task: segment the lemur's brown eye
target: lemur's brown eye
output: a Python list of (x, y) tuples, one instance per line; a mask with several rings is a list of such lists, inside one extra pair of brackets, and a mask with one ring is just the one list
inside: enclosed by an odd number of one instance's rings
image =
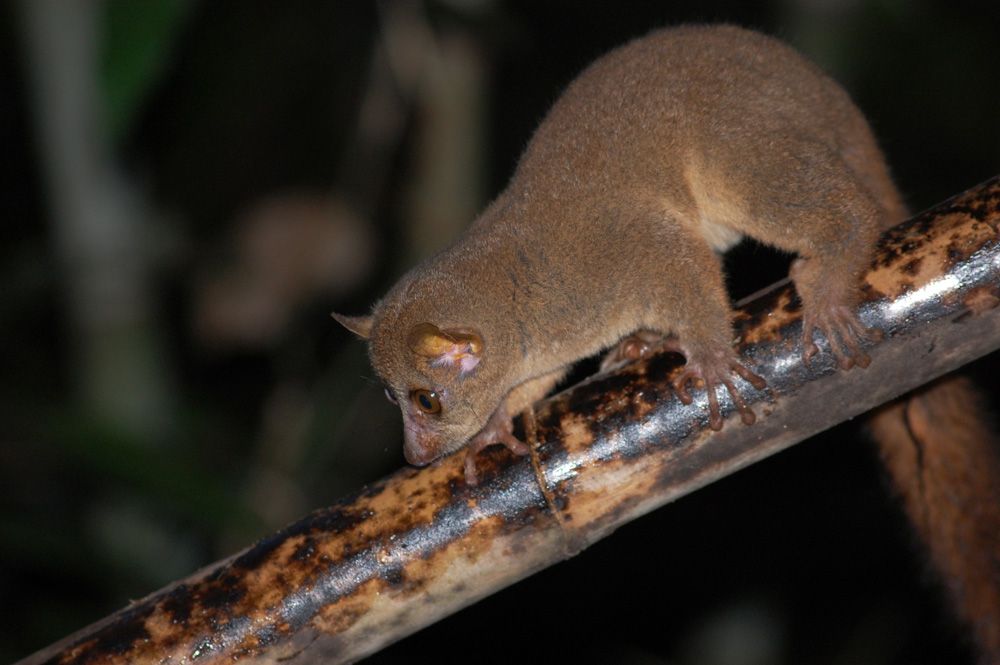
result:
[(384, 388), (385, 395), (388, 401), (394, 405), (398, 404), (398, 402), (392, 391), (387, 387)]
[(418, 389), (411, 392), (410, 397), (414, 404), (423, 412), (429, 414), (438, 414), (441, 410), (441, 405), (439, 397), (436, 392), (424, 389)]

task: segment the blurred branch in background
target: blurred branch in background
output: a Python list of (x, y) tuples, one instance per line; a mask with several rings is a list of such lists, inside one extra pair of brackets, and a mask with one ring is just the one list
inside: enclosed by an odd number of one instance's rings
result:
[(381, 41), (399, 88), (410, 96), (415, 107), (415, 144), (408, 192), (404, 200), (408, 253), (402, 257), (407, 266), (441, 249), (461, 233), (483, 206), (486, 111), (488, 104), (484, 57), (475, 37), (464, 25), (446, 23), (435, 31), (429, 23), (424, 2), (382, 3), (382, 22)]
[(150, 211), (140, 192), (117, 170), (104, 121), (105, 106), (100, 83), (100, 64), (104, 3), (51, 0), (21, 0), (31, 85), (35, 101), (37, 130), (53, 228), (52, 237), (60, 264), (66, 314), (74, 334), (79, 400), (96, 419), (130, 434), (145, 444), (162, 443), (171, 423), (175, 405), (169, 361), (164, 360), (151, 279)]

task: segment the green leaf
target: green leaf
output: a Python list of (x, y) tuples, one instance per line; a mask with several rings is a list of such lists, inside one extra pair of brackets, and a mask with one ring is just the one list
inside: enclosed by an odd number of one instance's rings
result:
[(109, 139), (114, 143), (119, 142), (127, 132), (146, 95), (165, 69), (170, 58), (173, 45), (188, 10), (192, 5), (191, 0), (107, 0), (105, 4), (104, 27), (101, 60), (101, 79), (104, 97), (104, 108)]

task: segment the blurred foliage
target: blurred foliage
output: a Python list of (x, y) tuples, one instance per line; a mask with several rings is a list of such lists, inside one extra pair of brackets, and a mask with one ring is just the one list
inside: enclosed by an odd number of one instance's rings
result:
[(177, 35), (183, 26), (183, 21), (192, 4), (189, 0), (144, 0), (137, 2), (126, 0), (104, 0), (105, 13), (102, 44), (103, 48), (101, 68), (105, 109), (110, 136), (115, 143), (126, 133), (150, 88), (154, 86), (171, 60), (169, 51), (177, 41)]
[[(78, 394), (77, 335), (64, 270), (54, 249), (52, 209), (47, 193), (22, 22), (11, 5), (0, 6), (0, 139), (7, 160), (0, 196), (0, 410), (0, 595), (15, 612), (0, 630), (0, 661), (10, 661), (44, 645), (401, 465), (399, 415), (385, 402), (359, 342), (330, 322), (328, 311), (363, 312), (406, 267), (418, 247), (441, 246), (450, 227), (502, 188), (536, 122), (574, 74), (602, 51), (661, 24), (729, 20), (789, 39), (843, 81), (868, 115), (914, 208), (922, 208), (1000, 171), (1000, 22), (971, 1), (737, 2), (733, 0), (654, 2), (440, 0), (372, 3), (152, 0), (106, 0), (101, 6), (99, 77), (114, 167), (155, 214), (135, 221), (149, 246), (149, 278), (175, 405), (170, 424), (151, 441), (94, 416)], [(567, 636), (535, 654), (556, 661), (661, 663), (936, 663), (968, 660), (881, 479), (875, 459), (856, 429), (846, 425), (639, 521), (579, 556), (378, 654), (371, 661), (467, 660), (495, 630), (517, 631), (480, 662), (508, 662), (518, 644)], [(727, 259), (734, 296), (745, 294), (783, 274), (787, 259), (748, 243)], [(994, 357), (979, 369), (995, 385)]]

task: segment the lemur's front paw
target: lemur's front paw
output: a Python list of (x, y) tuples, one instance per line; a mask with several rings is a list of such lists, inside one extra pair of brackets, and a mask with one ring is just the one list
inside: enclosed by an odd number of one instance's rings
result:
[(467, 484), (474, 486), (478, 484), (476, 465), (476, 457), (481, 450), (492, 445), (503, 445), (516, 455), (523, 456), (530, 454), (530, 448), (512, 434), (513, 426), (512, 418), (507, 414), (502, 404), (494, 413), (482, 430), (469, 441), (464, 462), (464, 473)]

